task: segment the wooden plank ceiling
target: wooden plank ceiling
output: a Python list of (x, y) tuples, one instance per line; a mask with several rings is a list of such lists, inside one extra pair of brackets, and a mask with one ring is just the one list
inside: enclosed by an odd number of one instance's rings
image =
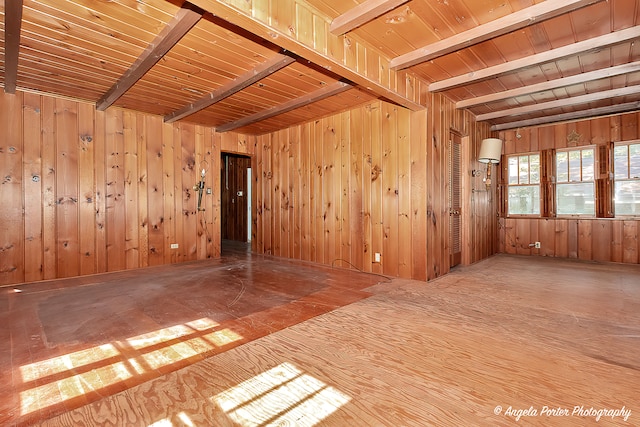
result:
[[(28, 90), (94, 102), (99, 111), (113, 105), (164, 116), (167, 122), (182, 120), (226, 130), (260, 134), (317, 118), (379, 98), (404, 99), (402, 94), (380, 90), (344, 67), (331, 67), (314, 59), (326, 46), (291, 49), (285, 37), (263, 37), (255, 17), (259, 12), (290, 0), (250, 1), (239, 10), (231, 0), (193, 0), (194, 4), (162, 0), (14, 0), (2, 3), (1, 81), (5, 91)], [(389, 66), (423, 82), (428, 91), (441, 92), (498, 130), (640, 109), (640, 51), (636, 41), (640, 36), (640, 0), (306, 0), (296, 0), (297, 9), (302, 5), (330, 22), (330, 32), (344, 44), (354, 40), (388, 60)], [(221, 14), (221, 10), (237, 10), (238, 14)], [(246, 10), (249, 21), (238, 18)]]

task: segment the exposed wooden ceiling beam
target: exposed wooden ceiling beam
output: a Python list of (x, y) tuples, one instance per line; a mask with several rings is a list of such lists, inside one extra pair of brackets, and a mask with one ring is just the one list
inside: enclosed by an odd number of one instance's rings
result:
[(354, 69), (350, 68), (338, 59), (331, 56), (297, 39), (289, 33), (275, 27), (270, 26), (242, 10), (220, 0), (192, 0), (192, 3), (230, 23), (240, 27), (263, 39), (297, 55), (337, 75), (358, 85), (371, 93), (414, 111), (424, 110), (424, 106), (408, 98), (397, 91), (373, 78), (359, 73)]
[(492, 125), (490, 131), (497, 131), (548, 124), (567, 121), (572, 121), (604, 116), (608, 115), (640, 110), (640, 101), (626, 103), (609, 106), (596, 108), (574, 112), (564, 113), (561, 114), (517, 121), (507, 123)]
[(225, 132), (258, 122), (321, 100), (340, 93), (352, 88), (348, 83), (340, 82), (336, 82), (306, 95), (260, 112), (220, 126), (216, 127), (216, 132)]
[(603, 0), (548, 0), (515, 12), (442, 40), (391, 59), (390, 66), (393, 70), (403, 69), (474, 45), (542, 21), (550, 19), (555, 17)]
[(335, 18), (333, 20), (330, 25), (330, 32), (335, 35), (342, 35), (370, 21), (395, 8), (409, 1), (410, 0), (367, 0)]
[(534, 112), (539, 112), (546, 109), (557, 108), (582, 104), (595, 101), (640, 93), (640, 85), (625, 87), (583, 95), (535, 104), (519, 107), (482, 114), (476, 116), (476, 121), (484, 121), (502, 117), (506, 117), (519, 115)]
[(4, 41), (5, 58), (4, 63), (5, 72), (4, 81), (4, 89), (5, 93), (13, 94), (16, 90), (21, 28), (22, 18), (23, 0), (11, 0), (5, 2), (4, 19), (4, 26), (5, 30)]
[(472, 98), (456, 102), (456, 108), (461, 109), (508, 99), (542, 92), (596, 80), (640, 71), (640, 61), (639, 61), (602, 69), (567, 77), (539, 83), (501, 92)]
[(525, 57), (512, 61), (436, 82), (429, 85), (429, 91), (436, 92), (454, 88), (476, 82), (485, 80), (522, 69), (533, 66), (589, 51), (600, 49), (613, 45), (633, 40), (640, 37), (640, 25), (568, 45), (558, 48)]
[(142, 53), (126, 72), (118, 80), (100, 99), (96, 104), (96, 108), (101, 112), (110, 106), (128, 90), (162, 58), (171, 48), (176, 45), (200, 19), (204, 13), (189, 3), (185, 3), (175, 16), (146, 49)]
[(165, 116), (163, 121), (170, 123), (181, 119), (208, 107), (234, 94), (266, 77), (275, 72), (295, 62), (295, 59), (289, 56), (279, 54), (236, 78), (195, 102)]

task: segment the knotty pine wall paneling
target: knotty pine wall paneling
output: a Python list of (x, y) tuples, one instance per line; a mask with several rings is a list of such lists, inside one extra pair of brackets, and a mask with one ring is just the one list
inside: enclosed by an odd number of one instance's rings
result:
[(442, 98), (438, 96), (432, 96), (430, 126), (428, 133), (430, 140), (426, 147), (426, 151), (428, 162), (428, 182), (427, 215), (429, 219), (427, 223), (427, 257), (428, 261), (427, 276), (428, 281), (448, 272), (449, 256), (449, 237), (446, 232), (448, 228), (448, 209), (446, 189), (447, 181), (446, 170), (447, 162), (446, 151), (449, 129), (445, 121), (445, 113), (441, 104)]
[[(0, 235), (0, 273), (4, 283), (13, 283), (22, 281), (24, 277), (25, 260), (24, 256), (25, 240), (25, 217), (23, 213), (23, 167), (24, 161), (22, 99), (22, 95), (15, 95), (0, 104), (0, 120), (3, 136), (0, 148), (0, 225), (2, 229)], [(27, 231), (29, 238), (38, 233), (37, 229)], [(31, 169), (38, 166), (33, 164), (33, 159), (29, 160)], [(40, 190), (39, 186), (31, 186), (29, 189)], [(34, 213), (30, 211), (28, 221), (30, 222)], [(35, 249), (30, 245), (29, 249), (32, 253)]]
[(301, 143), (297, 144), (296, 156), (293, 159), (299, 159), (299, 176), (298, 187), (300, 190), (300, 196), (298, 200), (297, 210), (299, 213), (298, 219), (299, 223), (299, 235), (297, 240), (298, 250), (293, 256), (302, 259), (304, 253), (310, 260), (314, 255), (312, 252), (312, 237), (313, 223), (311, 215), (311, 205), (313, 198), (312, 192), (313, 182), (313, 173), (311, 159), (310, 150), (302, 147), (309, 147), (311, 139), (311, 126), (307, 123), (299, 127), (297, 135)]
[[(18, 92), (14, 94), (0, 94), (0, 121), (3, 131), (0, 156), (0, 285), (76, 276), (216, 257), (220, 256), (220, 147), (251, 155), (256, 146), (255, 137), (231, 133), (220, 135), (211, 129), (186, 123), (165, 124), (161, 118), (114, 107), (99, 113), (92, 104), (28, 93)], [(213, 195), (203, 195), (203, 211), (197, 212), (197, 192), (193, 190), (203, 168), (207, 169), (205, 186), (213, 189)], [(169, 249), (172, 243), (178, 244), (178, 249)]]
[[(499, 251), (503, 253), (577, 259), (589, 261), (630, 263), (635, 264), (639, 263), (640, 241), (638, 234), (639, 219), (626, 217), (612, 218), (543, 218), (505, 217), (500, 219), (499, 242)], [(635, 140), (640, 138), (639, 113), (628, 113), (601, 118), (500, 132), (500, 136), (505, 142), (505, 154), (515, 154), (533, 151), (589, 145), (604, 146), (610, 142)], [(541, 249), (530, 248), (529, 244), (536, 241), (541, 241)], [(505, 165), (501, 165), (501, 173), (505, 174)]]
[(147, 176), (145, 180), (139, 180), (139, 192), (144, 194), (146, 185), (148, 211), (147, 220), (142, 222), (147, 229), (148, 240), (147, 245), (147, 256), (146, 263), (151, 266), (164, 264), (163, 248), (167, 247), (165, 243), (164, 228), (165, 217), (164, 210), (163, 180), (164, 156), (170, 153), (163, 153), (163, 127), (155, 125), (155, 117), (145, 115), (145, 137), (142, 149), (146, 149)]
[(55, 112), (56, 142), (57, 142), (56, 159), (57, 170), (56, 177), (57, 257), (57, 265), (58, 277), (71, 277), (78, 276), (80, 272), (79, 216), (80, 205), (79, 178), (82, 174), (79, 169), (78, 129), (78, 122), (77, 103), (67, 100), (57, 99)]
[[(106, 223), (107, 235), (107, 271), (125, 270), (125, 235), (126, 215), (124, 200), (124, 131), (124, 111), (119, 108), (106, 114), (106, 123), (106, 203), (107, 219)], [(56, 168), (58, 176), (60, 171)]]
[(383, 198), (382, 170), (383, 150), (383, 142), (381, 128), (382, 124), (381, 111), (381, 103), (376, 103), (365, 109), (368, 114), (365, 121), (365, 127), (370, 129), (371, 148), (369, 152), (364, 154), (370, 158), (371, 186), (370, 190), (371, 194), (370, 206), (368, 206), (371, 235), (368, 239), (371, 241), (370, 252), (366, 254), (365, 262), (371, 263), (371, 272), (380, 274), (384, 273), (384, 267), (386, 258), (381, 258), (381, 263), (376, 263), (373, 258), (375, 253), (382, 253), (383, 245), (383, 220), (382, 216)]
[[(56, 137), (54, 120), (55, 116), (54, 112), (56, 99), (48, 97), (38, 98), (33, 101), (33, 108), (38, 108), (38, 99), (40, 99), (41, 144), (34, 144), (41, 146), (42, 160), (41, 178), (42, 184), (42, 195), (43, 241), (42, 245), (43, 257), (43, 279), (57, 278), (57, 232), (56, 211), (57, 207), (56, 198)], [(106, 237), (105, 216), (99, 217), (97, 211), (96, 218), (96, 239), (101, 238), (105, 248), (102, 253), (104, 261), (102, 265), (104, 269), (98, 271), (106, 271)], [(99, 198), (101, 204), (97, 205), (97, 209), (102, 208), (102, 213), (106, 212), (106, 194), (104, 190)], [(37, 270), (37, 265), (25, 271), (25, 281)], [(95, 138), (96, 143), (101, 144), (104, 152), (104, 139)], [(33, 192), (37, 189), (25, 188), (25, 191)], [(16, 97), (21, 96), (21, 93), (16, 93)], [(104, 132), (104, 125), (101, 130)], [(25, 98), (29, 95), (25, 93)], [(28, 240), (29, 233), (26, 234)], [(98, 250), (95, 255), (99, 255)]]
[[(398, 229), (399, 205), (398, 170), (399, 157), (398, 146), (398, 123), (397, 108), (387, 103), (381, 103), (382, 135), (383, 142), (381, 167), (383, 172), (381, 176), (382, 190), (382, 216), (381, 220), (383, 235), (383, 243), (381, 252), (385, 258), (383, 262), (384, 272), (392, 276), (399, 276), (399, 252)], [(400, 126), (407, 126), (409, 122), (400, 124)]]
[(131, 111), (124, 111), (123, 118), (124, 156), (124, 185), (125, 231), (124, 235), (125, 245), (125, 269), (132, 269), (140, 267), (141, 242), (140, 235), (141, 230), (147, 227), (145, 223), (139, 222), (139, 216), (145, 201), (138, 193), (138, 180), (145, 183), (146, 177), (146, 163), (141, 171), (140, 168), (138, 146), (137, 142), (138, 130), (137, 122), (135, 113)]
[(22, 126), (22, 141), (28, 142), (24, 145), (23, 172), (23, 183), (31, 197), (24, 199), (24, 227), (25, 231), (24, 248), (25, 273), (25, 280), (30, 281), (43, 280), (43, 251), (41, 250), (43, 242), (43, 217), (41, 208), (43, 197), (41, 172), (42, 168), (42, 148), (40, 144), (33, 144), (29, 141), (38, 141), (42, 132), (40, 99), (37, 95), (25, 94), (24, 99), (23, 118), (26, 123), (31, 123), (31, 126)]
[(409, 132), (409, 143), (411, 154), (411, 215), (410, 219), (411, 225), (411, 277), (417, 280), (427, 281), (427, 232), (429, 217), (426, 209), (429, 185), (428, 178), (429, 174), (427, 164), (427, 155), (415, 155), (426, 150), (427, 145), (432, 141), (427, 132), (427, 114), (423, 112), (412, 112), (410, 117), (411, 125)]
[(196, 215), (198, 214), (197, 207), (197, 191), (192, 188), (200, 180), (200, 176), (196, 171), (199, 165), (196, 165), (195, 158), (195, 147), (196, 131), (195, 126), (189, 123), (181, 123), (174, 128), (176, 139), (181, 141), (182, 154), (181, 163), (178, 165), (180, 170), (176, 169), (177, 181), (180, 180), (180, 187), (182, 198), (181, 211), (177, 218), (177, 239), (185, 243), (181, 246), (182, 250), (178, 252), (182, 257), (179, 262), (195, 260), (197, 252), (197, 226)]
[(162, 126), (162, 153), (159, 153), (163, 160), (163, 180), (162, 184), (163, 202), (162, 220), (158, 225), (159, 230), (162, 230), (164, 238), (164, 243), (162, 247), (155, 248), (158, 253), (162, 255), (164, 264), (176, 263), (178, 251), (174, 250), (166, 250), (172, 244), (177, 242), (175, 222), (176, 212), (176, 198), (180, 195), (176, 193), (174, 164), (178, 159), (174, 145), (173, 130), (173, 126)]
[[(343, 118), (348, 121), (349, 132), (343, 135), (343, 168), (342, 180), (344, 188), (343, 196), (348, 205), (343, 208), (343, 217), (349, 220), (343, 226), (343, 239), (347, 240), (345, 257), (354, 265), (363, 265), (364, 239), (353, 237), (363, 235), (363, 214), (362, 210), (363, 202), (362, 192), (364, 159), (361, 151), (363, 146), (356, 144), (351, 144), (351, 139), (362, 141), (363, 136), (362, 121), (362, 109), (356, 109), (350, 114), (343, 114)], [(351, 265), (340, 265), (347, 268)]]
[[(79, 147), (78, 151), (79, 189), (78, 209), (79, 209), (78, 225), (80, 240), (79, 250), (80, 254), (80, 275), (91, 274), (96, 271), (96, 236), (97, 232), (96, 221), (96, 197), (95, 193), (96, 183), (96, 175), (93, 167), (96, 157), (94, 137), (94, 131), (95, 125), (93, 112), (94, 108), (91, 104), (78, 103), (78, 125)], [(25, 278), (26, 282), (30, 280)]]
[[(475, 160), (480, 140), (490, 134), (487, 126), (475, 123), (471, 115), (455, 109), (453, 104), (440, 95), (433, 95), (432, 108), (415, 112), (381, 101), (283, 130), (257, 137), (254, 185), (256, 194), (254, 251), (258, 252), (382, 274), (423, 280), (435, 278), (449, 271), (447, 159), (448, 141), (452, 129), (467, 136), (464, 171), (471, 188), (471, 169), (480, 167)], [(469, 250), (464, 262), (471, 263), (490, 256), (497, 250), (497, 233), (496, 198), (485, 194), (467, 202), (470, 211), (467, 235), (475, 241), (465, 243)], [(381, 253), (381, 262), (374, 262), (374, 253)]]

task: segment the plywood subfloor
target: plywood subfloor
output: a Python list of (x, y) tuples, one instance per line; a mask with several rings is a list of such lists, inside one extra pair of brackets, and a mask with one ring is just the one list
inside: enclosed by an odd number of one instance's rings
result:
[[(113, 345), (128, 356), (103, 357), (112, 363), (103, 362), (70, 372), (53, 373), (32, 381), (34, 388), (56, 381), (61, 394), (66, 382), (85, 384), (87, 404), (50, 417), (41, 425), (234, 426), (290, 425), (295, 426), (385, 426), (640, 425), (640, 270), (639, 266), (608, 265), (503, 255), (451, 273), (431, 283), (401, 280), (383, 281), (365, 290), (372, 295), (305, 316), (306, 320), (285, 326), (281, 320), (260, 336), (245, 338), (225, 349), (224, 341), (248, 334), (250, 320), (219, 322), (223, 326), (212, 326), (215, 316), (180, 320), (195, 332), (187, 333), (155, 319), (166, 328), (160, 332), (145, 329), (113, 341), (102, 341), (103, 346)], [(105, 376), (108, 369), (123, 374), (121, 390), (93, 400), (89, 379)], [(190, 361), (178, 369), (163, 365), (152, 351), (162, 349), (165, 357)], [(192, 349), (222, 342), (222, 346), (189, 360)], [(155, 367), (156, 373), (143, 382), (136, 381), (136, 372)], [(263, 325), (270, 324), (270, 309), (252, 314)], [(263, 258), (254, 262), (285, 268), (289, 263)], [(245, 293), (233, 304), (241, 306), (260, 296)], [(100, 340), (92, 337), (93, 354), (109, 354), (109, 346), (95, 351)], [(341, 283), (343, 293), (354, 292), (350, 287), (360, 274)], [(60, 360), (81, 358), (58, 350)], [(294, 306), (301, 296), (292, 297), (288, 304)], [(43, 371), (22, 370), (38, 377)], [(375, 283), (382, 278), (362, 275)], [(65, 333), (58, 333), (57, 340), (67, 339)], [(40, 408), (44, 419), (48, 408)], [(299, 262), (295, 267), (304, 274)]]

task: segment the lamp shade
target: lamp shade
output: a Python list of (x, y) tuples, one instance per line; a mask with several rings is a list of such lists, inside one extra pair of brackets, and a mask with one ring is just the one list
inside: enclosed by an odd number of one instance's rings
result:
[(487, 138), (482, 141), (478, 157), (478, 161), (482, 163), (499, 163), (502, 152), (502, 140), (497, 138)]

